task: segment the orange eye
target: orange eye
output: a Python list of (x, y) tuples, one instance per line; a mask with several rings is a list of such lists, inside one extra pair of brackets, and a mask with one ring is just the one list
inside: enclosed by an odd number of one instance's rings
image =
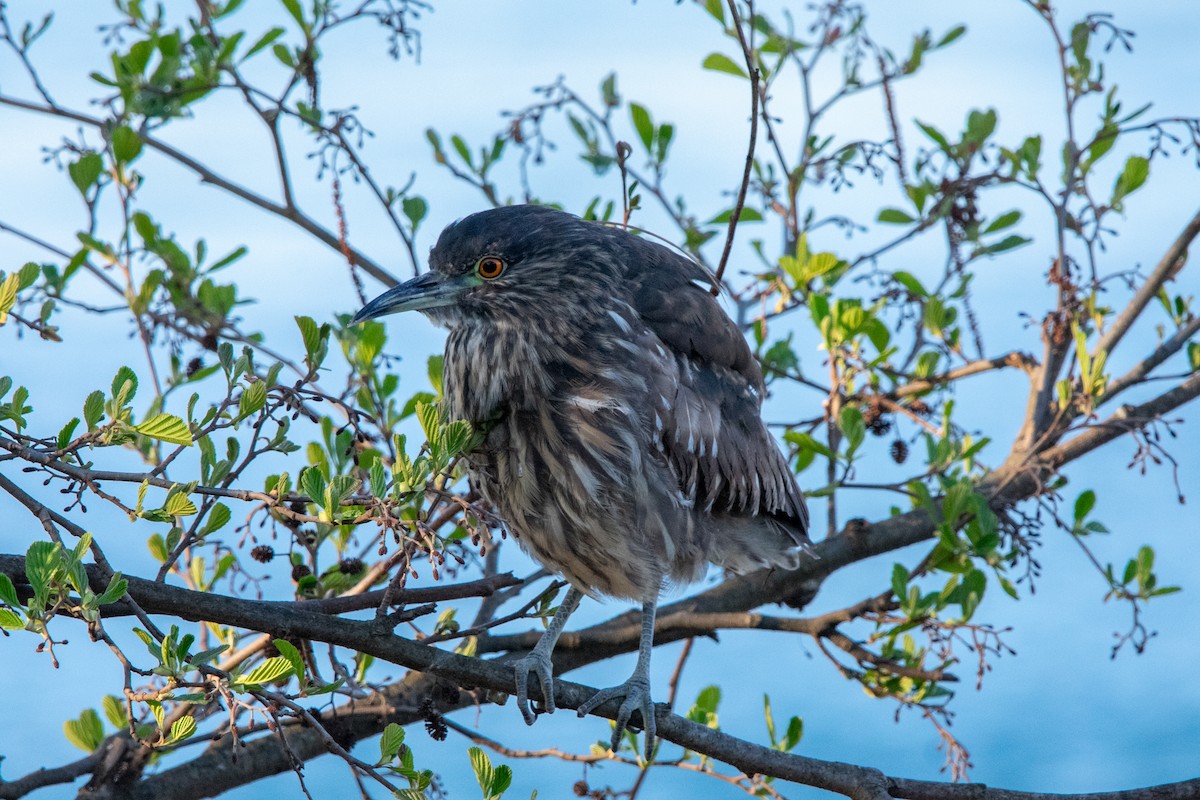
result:
[(506, 263), (500, 258), (493, 256), (485, 256), (478, 261), (476, 265), (476, 272), (479, 277), (488, 280), (496, 279), (503, 273), (506, 267)]

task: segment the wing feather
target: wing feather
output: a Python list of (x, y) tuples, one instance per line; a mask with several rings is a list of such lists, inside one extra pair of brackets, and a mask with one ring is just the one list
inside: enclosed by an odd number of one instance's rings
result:
[(703, 285), (712, 285), (705, 269), (659, 245), (626, 236), (638, 250), (629, 261), (640, 267), (627, 275), (631, 306), (645, 326), (640, 351), (654, 355), (648, 381), (656, 424), (661, 420), (660, 446), (687, 499), (706, 511), (744, 516), (770, 516), (779, 521), (799, 546), (807, 545), (808, 515), (803, 495), (784, 456), (759, 415), (764, 390), (761, 372), (742, 334)]

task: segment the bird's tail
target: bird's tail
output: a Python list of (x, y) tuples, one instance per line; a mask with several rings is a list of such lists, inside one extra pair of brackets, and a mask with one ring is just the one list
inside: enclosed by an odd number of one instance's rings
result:
[(764, 568), (796, 569), (804, 558), (815, 558), (804, 532), (797, 529), (787, 521), (770, 515), (751, 517), (717, 515), (713, 517), (709, 545), (709, 560), (738, 575)]

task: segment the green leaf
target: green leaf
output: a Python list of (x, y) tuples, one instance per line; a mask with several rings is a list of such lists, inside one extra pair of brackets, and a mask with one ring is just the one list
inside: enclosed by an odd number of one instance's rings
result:
[(428, 203), (423, 197), (417, 196), (403, 198), (401, 203), (402, 211), (409, 220), (414, 230), (417, 228), (428, 213)]
[(115, 602), (124, 596), (128, 587), (128, 581), (122, 577), (121, 572), (114, 572), (105, 591), (97, 598), (97, 605), (105, 605)]
[(122, 699), (113, 695), (106, 695), (102, 701), (102, 705), (105, 716), (109, 723), (119, 730), (128, 727), (128, 720), (127, 707)]
[(992, 233), (1011, 226), (1020, 220), (1021, 216), (1021, 212), (1017, 210), (1012, 210), (994, 219), (983, 231), (984, 234)]
[(139, 156), (143, 146), (142, 138), (128, 126), (122, 125), (114, 129), (111, 134), (111, 144), (114, 157), (118, 162), (123, 164), (131, 162)]
[[(187, 424), (180, 418), (172, 414), (163, 413), (155, 416), (134, 427), (136, 431), (148, 437), (173, 444), (188, 446), (193, 444), (191, 432)], [(85, 407), (85, 416), (88, 411)]]
[(303, 678), (305, 671), (302, 657), (298, 649), (287, 640), (277, 638), (272, 641), (282, 657), (286, 658), (291, 665), (293, 674), (299, 678)]
[(100, 155), (94, 152), (88, 152), (75, 162), (68, 166), (68, 174), (80, 192), (85, 196), (90, 188), (99, 178), (103, 170), (103, 161)]
[(281, 0), (282, 3), (292, 17), (299, 24), (301, 28), (307, 32), (308, 26), (304, 18), (300, 5), (299, 0)]
[(280, 656), (267, 659), (249, 673), (236, 680), (239, 685), (251, 687), (274, 682), (292, 674), (292, 665), (288, 658)]
[(77, 720), (67, 720), (63, 725), (64, 733), (69, 742), (84, 751), (90, 753), (100, 745), (104, 738), (103, 725), (95, 709), (85, 709)]
[[(763, 221), (764, 217), (758, 210), (751, 207), (743, 207), (738, 218), (739, 224), (743, 222), (759, 221)], [(728, 209), (710, 219), (707, 224), (726, 224), (732, 219), (733, 209)]]
[(380, 764), (387, 763), (394, 759), (399, 751), (405, 739), (405, 729), (397, 723), (389, 723), (385, 728), (380, 739)]
[(41, 273), (41, 267), (37, 264), (33, 262), (28, 262), (17, 272), (18, 278), (18, 290), (22, 290), (32, 285)]
[(487, 754), (480, 747), (470, 747), (468, 752), (472, 768), (479, 784), (486, 798), (488, 796), (493, 783), (495, 771)]
[(985, 113), (973, 110), (968, 114), (967, 127), (964, 139), (977, 145), (982, 144), (994, 131), (997, 120), (997, 115), (994, 109), (988, 109)]
[(15, 304), (20, 280), (18, 273), (10, 273), (0, 283), (0, 325), (4, 324), (7, 318), (8, 312), (12, 309)]
[(891, 224), (908, 224), (914, 222), (914, 218), (902, 210), (895, 208), (885, 208), (880, 211), (876, 221)]
[(962, 25), (958, 25), (947, 32), (933, 47), (938, 48), (944, 47), (959, 39), (966, 31), (966, 27)]
[(239, 419), (243, 419), (260, 410), (265, 405), (267, 386), (264, 381), (259, 380), (252, 383), (243, 391), (239, 401)]
[(1149, 173), (1149, 160), (1140, 156), (1131, 156), (1127, 160), (1123, 171), (1116, 181), (1110, 206), (1120, 211), (1123, 207), (1123, 199), (1141, 187), (1147, 180)]
[(492, 782), (490, 790), (490, 798), (498, 798), (511, 786), (513, 776), (511, 768), (506, 765), (501, 765), (495, 768), (495, 775)]
[(1096, 496), (1093, 490), (1088, 489), (1081, 493), (1076, 500), (1074, 507), (1074, 518), (1076, 522), (1080, 522), (1084, 520), (1094, 507), (1096, 500)]
[(8, 575), (0, 572), (0, 600), (10, 606), (15, 608), (21, 606), (15, 587)]
[(311, 356), (318, 348), (320, 344), (320, 331), (318, 325), (311, 317), (305, 316), (296, 316), (294, 318), (301, 332), (306, 354)]
[(633, 124), (641, 140), (647, 151), (651, 151), (653, 142), (654, 126), (649, 111), (642, 105), (635, 103), (630, 103), (630, 111)]
[(1031, 239), (1015, 234), (1011, 234), (997, 243), (978, 248), (975, 255), (979, 256), (986, 255), (992, 255), (1011, 250), (1029, 243)]
[(741, 66), (724, 54), (714, 52), (706, 57), (702, 63), (702, 67), (709, 70), (726, 73), (743, 78), (747, 78), (748, 76), (743, 66)]
[(185, 516), (195, 515), (198, 509), (183, 491), (170, 494), (162, 510), (168, 517)]
[(63, 426), (56, 438), (56, 443), (59, 449), (64, 449), (70, 442), (74, 432), (80, 421), (78, 417), (74, 417)]
[(275, 27), (264, 33), (250, 48), (242, 57), (242, 62), (261, 51), (270, 45), (280, 36), (286, 31), (281, 27)]
[(35, 591), (40, 594), (45, 593), (49, 587), (49, 583), (55, 569), (62, 561), (61, 546), (47, 541), (35, 541), (28, 547), (26, 554), (26, 575)]
[(190, 715), (186, 715), (175, 720), (171, 727), (170, 733), (167, 739), (167, 744), (176, 744), (192, 736), (196, 731), (197, 726), (196, 719)]
[(907, 586), (910, 576), (909, 572), (903, 565), (896, 563), (893, 568), (891, 580), (891, 587), (893, 592), (897, 598), (902, 598), (906, 596), (907, 592)]
[(224, 503), (216, 502), (209, 511), (206, 524), (200, 536), (206, 536), (220, 529), (230, 521), (231, 517), (231, 513), (228, 507)]
[(847, 405), (842, 408), (838, 419), (839, 427), (845, 435), (849, 444), (847, 456), (853, 454), (861, 444), (865, 436), (866, 427), (859, 409), (851, 405)]
[(0, 608), (0, 629), (9, 630), (19, 630), (24, 628), (25, 624), (19, 615), (14, 611), (4, 608)]
[(126, 366), (122, 366), (118, 369), (111, 386), (112, 396), (118, 405), (122, 406), (132, 401), (136, 394), (138, 386), (138, 378), (132, 369)]

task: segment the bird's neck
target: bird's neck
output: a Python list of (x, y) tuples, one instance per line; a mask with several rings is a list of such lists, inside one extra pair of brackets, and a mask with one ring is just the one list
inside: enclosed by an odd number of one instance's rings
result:
[(552, 389), (550, 373), (545, 368), (547, 359), (552, 359), (562, 351), (564, 332), (534, 325), (490, 321), (485, 324), (469, 324), (453, 328), (447, 341), (444, 364), (444, 386), (447, 409), (451, 418), (464, 419), (476, 424), (482, 423), (507, 410), (523, 407), (533, 402), (535, 398), (549, 394)]

